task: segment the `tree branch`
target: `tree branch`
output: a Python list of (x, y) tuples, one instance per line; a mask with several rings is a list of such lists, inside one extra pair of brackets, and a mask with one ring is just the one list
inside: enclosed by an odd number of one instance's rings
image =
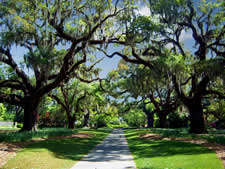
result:
[(64, 109), (65, 110), (67, 110), (67, 108), (65, 104), (59, 99), (60, 98), (53, 94), (49, 94), (47, 95), (57, 101), (57, 103), (61, 105)]
[(25, 90), (25, 87), (20, 81), (16, 80), (2, 80), (4, 81), (0, 81), (0, 87), (4, 87), (14, 89), (21, 90), (25, 92), (26, 88)]
[(0, 102), (3, 103), (8, 103), (14, 105), (20, 106), (23, 107), (22, 98), (21, 96), (14, 94), (7, 94), (0, 92)]
[(142, 60), (132, 59), (130, 58), (125, 55), (120, 53), (121, 52), (115, 52), (110, 55), (108, 54), (103, 50), (99, 48), (97, 49), (104, 53), (107, 57), (111, 58), (115, 56), (116, 55), (117, 55), (123, 58), (125, 61), (136, 64), (142, 64), (148, 67), (152, 67), (152, 65), (147, 61), (145, 61), (141, 59)]
[(7, 58), (7, 59), (2, 56), (0, 56), (0, 61), (1, 61), (9, 65), (16, 73), (19, 77), (21, 77), (28, 90), (30, 91), (34, 88), (33, 87), (30, 82), (28, 77), (25, 73), (25, 72), (20, 69), (19, 68), (15, 61), (14, 61), (10, 52), (9, 49), (5, 50), (1, 47), (0, 48), (0, 53), (1, 53), (9, 58)]

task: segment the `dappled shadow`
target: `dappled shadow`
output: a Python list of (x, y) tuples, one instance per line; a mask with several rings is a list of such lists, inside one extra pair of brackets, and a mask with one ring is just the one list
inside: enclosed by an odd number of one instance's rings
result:
[(82, 159), (82, 161), (90, 161), (99, 162), (114, 161), (118, 160), (119, 161), (126, 161), (133, 160), (131, 156), (129, 156), (130, 154), (129, 149), (127, 145), (126, 141), (123, 134), (122, 135), (121, 130), (116, 130), (111, 134), (114, 134), (108, 137), (99, 145), (92, 151), (89, 155)]
[(35, 152), (42, 151), (41, 149), (46, 149), (51, 152), (53, 153), (56, 158), (63, 159), (79, 160), (84, 156), (82, 155), (86, 154), (89, 150), (94, 148), (96, 144), (98, 144), (102, 137), (94, 137), (94, 135), (90, 135), (92, 136), (88, 138), (86, 134), (80, 134), (78, 135), (76, 134), (71, 137), (65, 136), (67, 137), (63, 138), (60, 135), (60, 138), (56, 137), (51, 137), (46, 140), (35, 143), (27, 146), (24, 150), (25, 151)]
[[(150, 164), (146, 167), (143, 168), (148, 169), (152, 169), (160, 165), (156, 164), (155, 165), (155, 161), (159, 160), (163, 162), (163, 158), (167, 161), (169, 159), (173, 159), (178, 162), (183, 160), (182, 158), (186, 159), (187, 164), (190, 163), (190, 164), (195, 161), (200, 166), (205, 166), (206, 161), (201, 161), (200, 159), (204, 158), (205, 160), (209, 160), (209, 161), (215, 158), (217, 158), (212, 154), (215, 154), (215, 152), (207, 148), (204, 144), (200, 145), (187, 142), (179, 141), (175, 139), (167, 138), (160, 136), (161, 135), (147, 133), (147, 135), (145, 135), (146, 131), (128, 131), (126, 135), (130, 146), (130, 149), (134, 156), (134, 159), (138, 160), (143, 159), (149, 159), (149, 160), (154, 163), (149, 163)], [(168, 165), (173, 166), (173, 164), (168, 164), (167, 165), (165, 161), (165, 167), (168, 167)], [(182, 163), (178, 165), (182, 168)], [(216, 165), (218, 161), (212, 164), (212, 166), (216, 163)], [(148, 151), (145, 150), (147, 149)], [(164, 165), (163, 163), (162, 166)]]
[[(131, 138), (140, 134), (137, 132), (132, 132), (131, 134), (127, 134), (127, 137), (129, 141), (131, 146), (130, 147), (135, 154), (138, 158), (142, 157), (146, 157), (151, 158), (160, 156), (161, 157), (171, 156), (180, 154), (185, 155), (204, 154), (214, 153), (212, 150), (205, 148), (202, 146), (196, 144), (181, 142), (168, 140), (164, 140), (160, 139), (163, 137), (157, 137), (157, 139), (149, 139), (137, 138), (133, 139)], [(146, 148), (150, 151), (141, 151), (146, 149)]]
[(74, 166), (73, 169), (88, 169), (99, 168), (110, 169), (113, 167), (118, 168), (135, 169), (136, 167), (130, 152), (124, 135), (122, 130), (120, 129), (115, 129), (112, 134), (109, 135), (101, 144), (97, 145), (95, 149), (94, 149)]
[[(50, 139), (38, 142), (27, 146), (23, 151), (27, 151), (31, 152), (40, 153), (44, 150), (41, 149), (46, 149), (53, 154), (56, 158), (61, 159), (67, 159), (75, 161), (79, 160), (92, 149), (92, 153), (82, 159), (82, 161), (93, 162), (97, 162), (122, 161), (131, 161), (132, 159), (129, 155), (129, 150), (124, 141), (123, 136), (117, 129), (113, 134), (103, 141), (104, 144), (99, 145), (94, 149), (95, 145), (103, 138), (105, 131), (98, 131), (97, 137), (87, 138), (78, 138), (54, 139)], [(127, 138), (131, 143), (130, 148), (135, 156), (135, 158), (146, 158), (163, 157), (167, 157), (180, 154), (181, 155), (206, 154), (213, 153), (212, 151), (201, 146), (193, 144), (174, 141), (164, 140), (153, 140), (137, 138), (141, 131), (137, 131), (133, 130), (135, 131), (127, 133)], [(100, 133), (102, 136), (98, 137)], [(149, 151), (143, 151), (147, 149)]]
[(140, 134), (139, 138), (143, 139), (147, 139), (162, 140), (168, 140), (179, 141), (201, 145), (215, 151), (218, 157), (222, 160), (224, 166), (225, 168), (225, 145), (218, 144), (214, 143), (211, 143), (204, 139), (194, 138), (195, 139), (191, 138), (174, 137), (164, 137), (158, 134), (152, 133), (144, 133)]

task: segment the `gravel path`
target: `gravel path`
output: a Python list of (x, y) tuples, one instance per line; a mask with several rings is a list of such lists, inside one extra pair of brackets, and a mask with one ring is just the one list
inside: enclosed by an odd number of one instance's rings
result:
[(132, 156), (129, 150), (127, 142), (123, 133), (123, 129), (114, 129), (112, 133), (101, 143), (87, 155), (81, 160), (74, 165), (71, 169), (136, 169), (136, 167)]

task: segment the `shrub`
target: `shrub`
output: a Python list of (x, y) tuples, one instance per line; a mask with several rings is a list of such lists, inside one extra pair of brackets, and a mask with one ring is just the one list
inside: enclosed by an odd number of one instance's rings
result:
[(16, 125), (17, 128), (22, 128), (23, 126), (23, 124), (21, 123), (17, 123), (17, 127)]

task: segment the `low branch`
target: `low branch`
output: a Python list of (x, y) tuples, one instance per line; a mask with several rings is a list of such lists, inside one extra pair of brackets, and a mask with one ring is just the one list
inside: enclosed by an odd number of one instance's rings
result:
[(95, 65), (101, 62), (104, 58), (105, 57), (102, 58), (98, 60), (94, 63), (87, 69), (85, 71), (89, 72), (90, 71), (94, 68)]
[(216, 96), (221, 99), (225, 99), (225, 93), (221, 93), (217, 91), (213, 90), (209, 90), (205, 91), (205, 95), (206, 94), (218, 95)]
[(67, 108), (65, 104), (59, 99), (60, 98), (53, 94), (49, 94), (47, 95), (57, 101), (57, 103), (61, 105), (64, 109), (65, 110), (67, 110)]
[(74, 76), (82, 82), (88, 83), (92, 83), (92, 82), (100, 80), (100, 78), (90, 79), (85, 79), (79, 76), (78, 74), (74, 73)]
[(16, 80), (2, 80), (4, 81), (0, 81), (0, 87), (2, 87), (14, 89), (25, 91), (25, 86), (23, 86), (23, 85), (20, 81)]
[(6, 49), (6, 50), (1, 47), (0, 48), (0, 54), (2, 54), (8, 57), (7, 58), (7, 59), (2, 56), (0, 56), (0, 61), (1, 61), (9, 65), (16, 73), (19, 77), (21, 77), (28, 90), (30, 90), (30, 92), (33, 88), (33, 87), (30, 82), (28, 77), (23, 70), (21, 70), (13, 59), (11, 54), (9, 50), (10, 49)]
[(13, 105), (20, 106), (22, 107), (23, 105), (22, 101), (22, 97), (18, 95), (14, 94), (7, 94), (0, 92), (0, 103), (8, 103)]

